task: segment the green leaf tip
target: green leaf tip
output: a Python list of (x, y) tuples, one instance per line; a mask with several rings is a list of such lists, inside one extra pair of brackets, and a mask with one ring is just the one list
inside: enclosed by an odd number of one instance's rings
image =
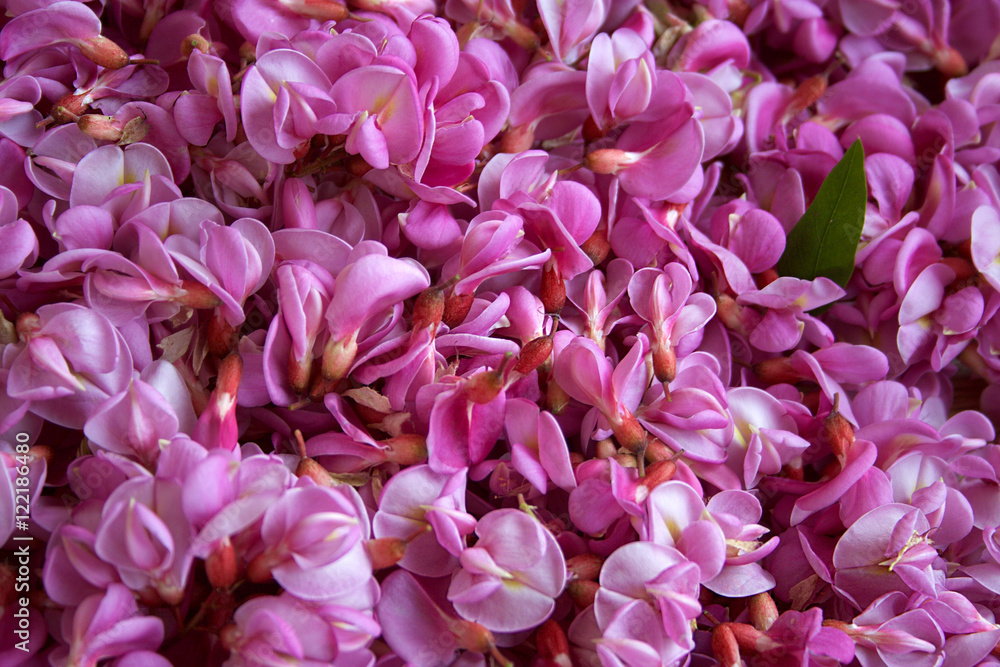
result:
[(864, 166), (864, 151), (860, 140), (856, 140), (824, 180), (814, 200), (787, 236), (785, 249), (776, 267), (780, 275), (812, 280), (820, 276), (826, 277), (844, 287), (853, 273), (856, 252), (863, 228), (868, 195)]

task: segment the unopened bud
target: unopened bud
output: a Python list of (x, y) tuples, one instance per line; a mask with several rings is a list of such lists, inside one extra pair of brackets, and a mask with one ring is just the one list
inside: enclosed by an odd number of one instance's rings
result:
[(361, 178), (362, 177), (373, 169), (372, 165), (367, 162), (361, 155), (352, 155), (346, 161), (346, 168), (349, 174), (357, 178)]
[[(677, 469), (676, 463), (670, 460), (660, 460), (645, 467), (645, 474), (639, 481), (639, 485), (650, 492), (660, 484), (671, 480), (676, 473)], [(645, 500), (637, 498), (638, 502)]]
[(659, 382), (667, 384), (671, 383), (676, 378), (677, 366), (676, 354), (672, 346), (656, 344), (653, 349), (652, 353), (653, 367), (655, 376)]
[(117, 142), (122, 138), (123, 131), (122, 124), (113, 117), (99, 114), (86, 114), (78, 117), (76, 123), (82, 132), (95, 140)]
[(329, 21), (341, 21), (349, 17), (350, 13), (346, 6), (332, 0), (287, 0), (282, 4), (289, 10), (305, 17), (315, 19), (322, 22)]
[(229, 588), (235, 584), (239, 576), (239, 564), (237, 560), (234, 547), (229, 538), (225, 537), (212, 551), (206, 560), (205, 567), (208, 580), (211, 585), (216, 588)]
[(584, 609), (592, 605), (600, 588), (599, 582), (587, 580), (572, 580), (567, 583), (566, 591), (569, 597), (577, 608)]
[(237, 332), (236, 328), (229, 324), (218, 309), (213, 314), (208, 323), (207, 341), (207, 345), (209, 353), (217, 357), (223, 357), (229, 354), (237, 344)]
[(713, 654), (719, 662), (722, 667), (740, 667), (742, 663), (740, 653), (740, 649), (736, 639), (728, 623), (723, 623), (718, 625), (712, 630), (711, 643)]
[(375, 570), (383, 569), (395, 565), (404, 557), (407, 547), (407, 543), (402, 539), (393, 537), (387, 537), (369, 540), (365, 543), (365, 547), (371, 561), (372, 567)]
[(623, 453), (619, 452), (610, 457), (616, 461), (622, 468), (638, 468), (638, 462), (636, 456), (630, 453)]
[(119, 45), (107, 38), (101, 35), (85, 40), (81, 40), (76, 43), (83, 55), (97, 65), (110, 69), (120, 69), (129, 64), (129, 56)]
[(618, 446), (616, 442), (610, 438), (606, 438), (597, 442), (596, 447), (596, 458), (601, 459), (606, 459), (615, 456), (618, 452)]
[(777, 357), (759, 362), (753, 365), (752, 370), (759, 379), (766, 384), (770, 385), (784, 383), (793, 384), (803, 379), (803, 375), (792, 366), (790, 358), (786, 357)]
[(565, 409), (569, 403), (570, 399), (569, 395), (562, 389), (554, 379), (550, 378), (546, 390), (546, 405), (549, 411), (554, 415), (560, 415)]
[(615, 174), (623, 168), (633, 163), (635, 159), (633, 155), (620, 149), (606, 148), (592, 151), (585, 156), (584, 161), (584, 166), (588, 169), (597, 174)]
[(591, 260), (595, 266), (603, 262), (610, 252), (611, 248), (610, 242), (608, 241), (606, 228), (598, 228), (588, 239), (581, 244), (580, 248)]
[(324, 379), (329, 382), (336, 382), (346, 377), (354, 362), (357, 350), (356, 334), (338, 341), (331, 339), (326, 344), (322, 360), (322, 374)]
[(566, 568), (572, 578), (590, 581), (597, 581), (604, 559), (597, 555), (592, 553), (584, 553), (570, 558), (566, 560)]
[(313, 480), (317, 485), (327, 487), (333, 486), (333, 482), (329, 472), (320, 464), (314, 459), (310, 457), (300, 458), (300, 460), (295, 471), (295, 475), (300, 478), (307, 477)]
[(117, 141), (118, 145), (123, 146), (130, 145), (141, 141), (146, 138), (148, 133), (151, 128), (151, 124), (144, 115), (140, 115), (126, 122), (123, 128), (121, 136)]
[(958, 77), (963, 76), (968, 73), (968, 66), (964, 58), (954, 47), (948, 46), (943, 49), (936, 51), (934, 55), (934, 62), (935, 68), (947, 77)]
[(181, 51), (184, 56), (189, 56), (196, 50), (200, 51), (207, 54), (210, 49), (210, 42), (199, 34), (193, 34), (183, 38), (181, 45)]
[(312, 366), (313, 358), (311, 350), (307, 350), (305, 358), (301, 359), (297, 359), (293, 348), (289, 348), (288, 373), (289, 383), (295, 394), (300, 395), (305, 394), (308, 388), (312, 374)]
[(627, 409), (622, 408), (623, 414), (618, 415), (616, 419), (612, 420), (612, 430), (617, 441), (624, 448), (633, 453), (640, 453), (644, 452), (646, 446), (647, 436), (645, 429), (631, 413)]
[(466, 383), (464, 387), (465, 396), (474, 403), (481, 404), (489, 403), (498, 395), (503, 388), (503, 378), (502, 373), (498, 370), (491, 370), (478, 373), (471, 377)]
[(431, 327), (433, 332), (435, 332), (443, 317), (445, 309), (446, 301), (443, 291), (436, 287), (428, 287), (418, 296), (414, 305), (412, 320), (412, 327), (415, 332)]
[(215, 389), (212, 395), (219, 396), (224, 393), (235, 398), (242, 379), (243, 363), (240, 353), (232, 352), (222, 360), (220, 365)]
[(566, 291), (565, 282), (561, 276), (555, 263), (550, 259), (545, 265), (542, 272), (540, 292), (540, 297), (546, 313), (551, 314), (558, 314), (563, 308), (566, 301)]
[(803, 111), (807, 109), (818, 101), (826, 91), (828, 83), (825, 74), (818, 74), (807, 79), (800, 84), (791, 98), (786, 108), (783, 118), (783, 122), (787, 122), (797, 116)]
[(464, 620), (455, 620), (450, 626), (450, 630), (455, 635), (459, 647), (463, 649), (480, 653), (485, 653), (489, 652), (491, 646), (495, 645), (494, 637), (489, 630), (480, 624)]
[(79, 118), (84, 115), (88, 108), (84, 95), (80, 94), (67, 94), (55, 102), (50, 111), (50, 116), (58, 123), (78, 122)]
[(216, 295), (206, 286), (198, 282), (190, 280), (183, 280), (179, 291), (173, 299), (183, 305), (195, 309), (212, 309), (222, 304), (221, 299)]
[(776, 270), (772, 268), (769, 268), (760, 273), (754, 274), (755, 282), (758, 288), (759, 289), (763, 289), (772, 283), (780, 277)]
[(553, 345), (553, 340), (551, 336), (540, 336), (525, 344), (522, 348), (517, 361), (514, 367), (514, 371), (524, 375), (526, 375), (537, 368), (548, 360), (552, 353)]
[(386, 460), (402, 466), (416, 465), (426, 461), (428, 455), (425, 437), (417, 434), (403, 434), (381, 442), (389, 447), (386, 453)]
[(572, 661), (569, 654), (569, 642), (563, 629), (556, 621), (549, 619), (537, 630), (536, 641), (537, 653), (539, 658), (561, 667), (572, 667)]
[(748, 611), (751, 622), (756, 629), (763, 632), (767, 631), (778, 617), (779, 613), (774, 601), (767, 592), (762, 592), (750, 597), (748, 603)]
[(717, 307), (717, 312), (720, 320), (727, 328), (744, 336), (749, 336), (749, 331), (743, 310), (743, 306), (739, 305), (734, 298), (726, 294), (720, 294), (716, 297)]
[(833, 408), (824, 421), (822, 429), (822, 435), (825, 441), (829, 443), (832, 451), (839, 459), (844, 460), (851, 446), (855, 440), (854, 428), (848, 420), (840, 414), (838, 410), (840, 397), (839, 393), (835, 395)]
[(445, 301), (442, 317), (442, 321), (450, 328), (454, 328), (462, 324), (470, 311), (474, 300), (474, 294), (451, 294)]
[(649, 437), (647, 441), (647, 445), (645, 455), (646, 460), (653, 463), (660, 461), (674, 461), (679, 455), (673, 452), (670, 448), (657, 438)]
[(521, 153), (530, 149), (534, 143), (534, 127), (530, 124), (526, 124), (521, 126), (511, 128), (506, 131), (503, 136), (500, 143), (500, 152), (505, 153)]

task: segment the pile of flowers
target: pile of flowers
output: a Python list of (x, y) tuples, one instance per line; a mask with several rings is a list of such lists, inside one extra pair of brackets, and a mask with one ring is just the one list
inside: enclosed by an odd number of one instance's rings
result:
[(1000, 0), (350, 0), (61, 0), (5, 0), (0, 48), (0, 664), (61, 667), (205, 665), (556, 666), (1000, 665), (1000, 448), (995, 442), (1000, 406)]

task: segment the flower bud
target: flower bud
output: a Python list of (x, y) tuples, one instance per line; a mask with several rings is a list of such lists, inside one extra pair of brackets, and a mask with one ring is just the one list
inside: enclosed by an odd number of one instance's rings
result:
[(88, 106), (85, 100), (85, 96), (81, 94), (67, 94), (55, 102), (50, 111), (50, 116), (58, 123), (62, 123), (77, 122), (81, 116), (85, 114)]
[(305, 358), (301, 359), (297, 359), (295, 355), (294, 350), (289, 348), (288, 371), (289, 383), (292, 389), (297, 395), (301, 395), (305, 394), (308, 388), (312, 374), (312, 366), (313, 358), (311, 350), (307, 350)]
[(600, 587), (599, 583), (595, 581), (585, 580), (572, 580), (567, 583), (566, 592), (576, 607), (583, 610), (593, 604)]
[(676, 376), (677, 366), (676, 354), (672, 346), (663, 346), (658, 344), (653, 347), (652, 353), (653, 367), (655, 376), (659, 382), (668, 384), (674, 380)]
[(554, 379), (549, 378), (546, 390), (546, 405), (549, 411), (554, 415), (558, 415), (562, 413), (569, 403), (570, 399), (569, 395), (562, 389)]
[(41, 321), (38, 315), (30, 312), (18, 314), (15, 325), (15, 330), (20, 340), (26, 342), (40, 330), (41, 326)]
[(742, 663), (741, 660), (739, 646), (729, 623), (723, 623), (718, 625), (712, 630), (711, 641), (711, 645), (713, 653), (716, 658), (723, 667), (740, 667)]
[(88, 136), (99, 141), (105, 141), (118, 142), (122, 137), (123, 131), (122, 124), (113, 117), (99, 114), (87, 114), (79, 116), (76, 122), (81, 131)]
[(835, 395), (833, 408), (824, 421), (822, 429), (822, 438), (829, 443), (832, 451), (841, 461), (845, 460), (848, 452), (855, 439), (854, 429), (850, 422), (838, 412), (840, 393)]
[(174, 299), (174, 300), (183, 305), (195, 309), (211, 309), (216, 307), (222, 303), (221, 299), (216, 295), (206, 286), (198, 282), (190, 280), (183, 280), (180, 289)]
[(786, 383), (793, 384), (803, 379), (802, 374), (791, 366), (789, 357), (777, 357), (759, 362), (753, 365), (752, 370), (759, 379), (766, 384), (770, 385), (782, 383)]
[(607, 229), (599, 227), (590, 237), (581, 244), (580, 248), (591, 260), (596, 267), (605, 260), (610, 252), (611, 246), (607, 236)]
[(716, 298), (718, 315), (723, 324), (729, 329), (744, 336), (749, 336), (749, 330), (743, 306), (739, 305), (734, 298), (726, 294), (719, 294)]
[(566, 566), (571, 578), (590, 581), (597, 581), (604, 559), (595, 554), (589, 553), (584, 553), (570, 558), (566, 560)]
[(639, 480), (639, 484), (650, 492), (660, 484), (671, 480), (677, 472), (677, 465), (671, 460), (659, 460), (645, 467), (645, 475)]
[(129, 64), (129, 57), (120, 46), (106, 37), (99, 35), (76, 43), (85, 57), (100, 66), (110, 69), (120, 69)]
[(207, 342), (208, 351), (214, 356), (219, 357), (223, 357), (230, 353), (236, 345), (237, 341), (237, 332), (236, 328), (229, 324), (217, 309), (213, 314), (208, 323)]
[(124, 124), (121, 136), (118, 140), (118, 145), (123, 146), (143, 141), (151, 128), (151, 124), (144, 115), (140, 115), (128, 121)]
[(750, 597), (748, 603), (748, 612), (753, 625), (758, 631), (766, 632), (777, 619), (779, 615), (775, 602), (767, 592), (762, 592)]
[(467, 398), (473, 402), (479, 404), (489, 403), (498, 395), (503, 388), (503, 377), (501, 371), (497, 370), (483, 371), (472, 376), (466, 383), (463, 390)]
[(322, 377), (329, 382), (336, 382), (346, 377), (352, 366), (358, 349), (355, 334), (339, 341), (329, 340), (325, 347), (322, 362)]
[(394, 537), (387, 537), (369, 540), (365, 543), (365, 547), (371, 561), (372, 567), (375, 571), (393, 566), (401, 560), (405, 555), (407, 544), (404, 540)]
[(425, 437), (417, 434), (403, 434), (381, 442), (381, 444), (389, 445), (386, 451), (386, 460), (404, 466), (420, 464), (427, 460), (427, 449)]
[(470, 310), (474, 300), (474, 294), (451, 294), (445, 301), (442, 317), (442, 321), (450, 328), (454, 328), (463, 323)]
[(536, 369), (548, 360), (552, 354), (553, 344), (553, 340), (551, 336), (540, 336), (525, 344), (522, 348), (517, 361), (514, 367), (515, 372), (525, 375)]
[(566, 291), (565, 282), (559, 273), (558, 268), (552, 260), (548, 260), (543, 268), (541, 281), (540, 294), (540, 298), (547, 314), (558, 314), (564, 307), (566, 300)]
[(965, 60), (959, 52), (953, 47), (949, 46), (934, 52), (934, 62), (935, 68), (947, 77), (958, 77), (963, 76), (968, 73), (968, 66)]
[(623, 168), (628, 166), (634, 162), (634, 156), (628, 152), (618, 149), (607, 148), (592, 151), (585, 156), (584, 161), (584, 166), (588, 169), (597, 174), (615, 174)]
[(597, 442), (596, 447), (596, 458), (601, 459), (611, 458), (618, 453), (618, 446), (610, 437)]
[(647, 435), (645, 430), (635, 417), (627, 409), (623, 407), (623, 414), (618, 415), (617, 418), (612, 420), (612, 430), (617, 441), (622, 447), (633, 453), (642, 453), (646, 446)]
[(206, 574), (211, 585), (216, 588), (229, 588), (235, 584), (239, 576), (239, 564), (237, 560), (234, 547), (229, 538), (225, 537), (211, 552), (205, 562)]
[(438, 326), (441, 322), (444, 314), (446, 301), (442, 290), (436, 287), (428, 287), (418, 296), (415, 302), (412, 317), (412, 330), (419, 331), (432, 326), (432, 332), (436, 332)]
[(550, 619), (539, 627), (536, 638), (537, 655), (549, 665), (553, 664), (562, 667), (572, 667), (572, 661), (569, 654), (569, 644), (565, 633), (561, 626), (555, 621)]
[(529, 123), (521, 126), (508, 129), (502, 137), (500, 145), (500, 152), (505, 153), (521, 153), (530, 149), (534, 143), (534, 129)]
[(295, 471), (295, 475), (300, 478), (307, 477), (313, 480), (317, 485), (328, 487), (333, 486), (333, 482), (329, 472), (320, 464), (314, 459), (310, 457), (306, 457), (300, 459)]
[(210, 47), (210, 42), (199, 34), (192, 34), (183, 39), (181, 45), (181, 52), (186, 56), (190, 56), (193, 51), (198, 50), (205, 54), (209, 53)]

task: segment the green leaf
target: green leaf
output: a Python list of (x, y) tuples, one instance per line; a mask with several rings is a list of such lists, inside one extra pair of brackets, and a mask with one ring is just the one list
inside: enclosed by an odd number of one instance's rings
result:
[(823, 275), (844, 287), (854, 270), (855, 256), (863, 227), (867, 198), (867, 186), (864, 168), (864, 151), (860, 140), (856, 140), (823, 182), (814, 200), (788, 235), (785, 249), (776, 267), (779, 274), (811, 280)]

